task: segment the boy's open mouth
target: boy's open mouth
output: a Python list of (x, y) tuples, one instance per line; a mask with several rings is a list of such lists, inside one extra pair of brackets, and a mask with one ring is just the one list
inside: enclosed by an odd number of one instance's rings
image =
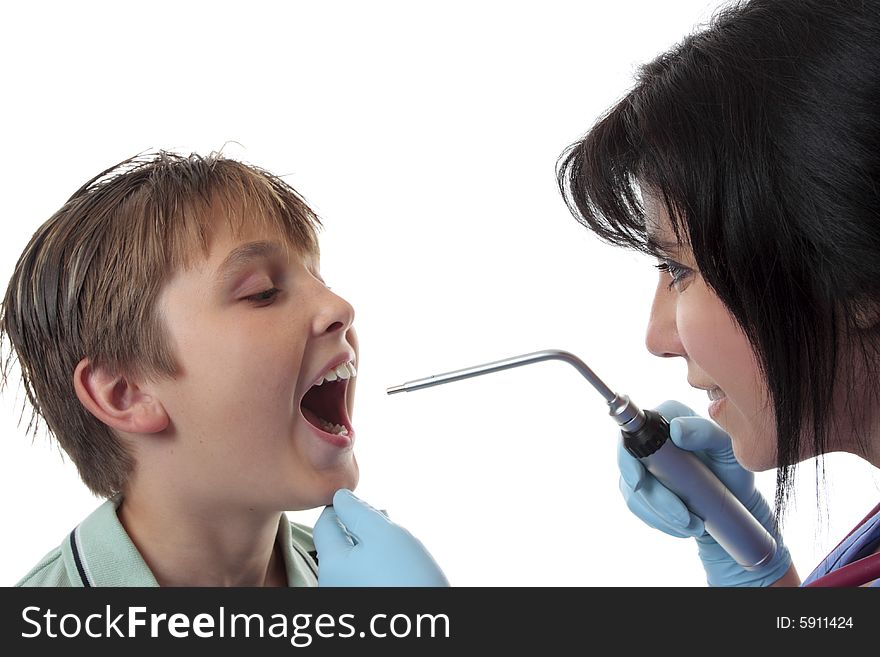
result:
[(352, 432), (346, 406), (346, 394), (349, 378), (356, 375), (356, 370), (351, 362), (345, 362), (328, 371), (320, 381), (311, 387), (303, 397), (300, 405), (303, 415), (308, 422), (323, 432), (335, 435), (349, 436)]

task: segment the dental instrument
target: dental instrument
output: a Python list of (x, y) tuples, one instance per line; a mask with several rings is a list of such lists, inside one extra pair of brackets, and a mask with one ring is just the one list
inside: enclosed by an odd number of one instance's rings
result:
[(620, 427), (625, 448), (642, 463), (664, 485), (678, 495), (691, 511), (703, 520), (707, 531), (744, 569), (753, 570), (769, 562), (776, 551), (776, 542), (770, 534), (695, 454), (677, 447), (670, 438), (670, 430), (668, 420), (655, 411), (639, 409), (626, 395), (617, 395), (579, 358), (567, 351), (548, 349), (431, 376), (390, 387), (386, 391), (389, 395), (413, 391), (548, 360), (560, 360), (573, 366), (606, 400), (610, 414)]

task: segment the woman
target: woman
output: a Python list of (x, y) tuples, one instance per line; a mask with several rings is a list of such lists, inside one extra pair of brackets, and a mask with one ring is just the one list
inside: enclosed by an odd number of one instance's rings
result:
[[(577, 219), (605, 240), (656, 256), (660, 273), (647, 334), (647, 346), (654, 355), (686, 359), (689, 384), (708, 391), (712, 423), (671, 401), (659, 409), (670, 421), (673, 442), (698, 453), (777, 540), (779, 548), (771, 562), (753, 571), (742, 570), (705, 532), (702, 521), (626, 452), (620, 450), (621, 489), (631, 510), (650, 525), (675, 536), (695, 536), (710, 585), (795, 585), (800, 583), (769, 506), (755, 489), (751, 472), (777, 467), (776, 510), (781, 515), (791, 492), (795, 464), (832, 451), (849, 451), (880, 467), (880, 66), (880, 3), (857, 0), (754, 0), (725, 9), (709, 26), (640, 69), (636, 87), (561, 157), (558, 175), (561, 190)], [(808, 584), (835, 570), (823, 583), (879, 583), (871, 558), (880, 545), (880, 506), (805, 580)], [(861, 582), (844, 576), (857, 568), (865, 572)]]

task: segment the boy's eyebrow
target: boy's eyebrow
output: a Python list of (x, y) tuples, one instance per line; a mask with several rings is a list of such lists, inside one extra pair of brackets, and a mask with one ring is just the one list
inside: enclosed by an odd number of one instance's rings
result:
[(273, 241), (256, 241), (243, 244), (231, 250), (217, 269), (215, 276), (215, 281), (218, 287), (225, 287), (238, 270), (255, 260), (268, 259), (283, 254), (284, 250), (280, 243)]

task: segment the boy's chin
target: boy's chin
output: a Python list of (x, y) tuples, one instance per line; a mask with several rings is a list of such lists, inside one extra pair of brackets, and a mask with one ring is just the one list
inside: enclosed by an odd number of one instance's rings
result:
[(324, 506), (331, 505), (335, 492), (343, 488), (354, 491), (359, 481), (359, 470), (355, 461), (345, 472), (341, 472), (327, 480), (326, 484), (323, 487), (321, 501), (316, 504), (316, 506)]

